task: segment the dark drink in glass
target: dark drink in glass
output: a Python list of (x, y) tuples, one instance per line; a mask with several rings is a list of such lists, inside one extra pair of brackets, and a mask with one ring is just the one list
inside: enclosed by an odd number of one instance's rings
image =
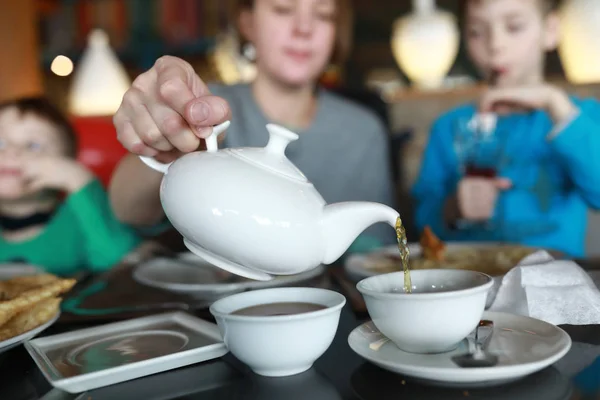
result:
[(467, 164), (465, 170), (465, 175), (468, 177), (476, 177), (492, 179), (496, 177), (497, 173), (496, 169), (492, 167), (479, 166), (472, 164)]

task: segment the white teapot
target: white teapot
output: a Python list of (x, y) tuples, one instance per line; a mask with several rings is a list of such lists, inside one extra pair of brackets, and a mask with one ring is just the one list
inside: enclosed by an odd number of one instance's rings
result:
[(166, 215), (175, 229), (181, 234), (188, 249), (208, 262), (234, 274), (257, 280), (270, 280), (275, 275), (288, 275), (297, 274), (335, 261), (345, 252), (360, 233), (375, 222), (388, 222), (393, 228), (399, 215), (394, 209), (382, 204), (369, 202), (345, 202), (328, 205), (314, 187), (285, 155), (285, 149), (290, 142), (298, 139), (298, 135), (278, 125), (270, 124), (266, 126), (270, 136), (265, 148), (242, 148), (218, 149), (217, 138), (230, 125), (228, 121), (213, 128), (213, 132), (206, 140), (207, 150), (189, 153), (169, 164), (163, 164), (152, 158), (140, 157), (151, 168), (164, 173), (160, 191), (160, 199)]

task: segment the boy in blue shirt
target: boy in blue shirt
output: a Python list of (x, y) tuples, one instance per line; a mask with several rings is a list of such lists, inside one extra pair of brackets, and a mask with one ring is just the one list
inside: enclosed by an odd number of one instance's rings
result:
[[(556, 0), (465, 0), (465, 41), (470, 57), (483, 76), (494, 83), (476, 103), (461, 106), (441, 116), (433, 125), (419, 176), (413, 190), (417, 205), (416, 218), (417, 227), (421, 230), (428, 224), (442, 240), (508, 241), (563, 251), (572, 256), (583, 256), (588, 207), (600, 208), (600, 104), (595, 100), (574, 98), (559, 88), (544, 81), (543, 72), (545, 52), (555, 49), (560, 35)], [(498, 134), (502, 141), (503, 162), (496, 166), (496, 178), (465, 176), (460, 172), (460, 160), (453, 148), (457, 120), (472, 118), (478, 112), (496, 112), (499, 116)], [(476, 224), (464, 230), (456, 226), (458, 221), (479, 222), (491, 220), (491, 224)]]

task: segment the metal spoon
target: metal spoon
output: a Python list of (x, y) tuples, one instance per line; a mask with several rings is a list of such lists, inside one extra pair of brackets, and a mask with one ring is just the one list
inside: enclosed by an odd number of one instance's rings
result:
[(458, 365), (465, 368), (488, 367), (496, 365), (498, 361), (498, 357), (495, 355), (488, 352), (487, 349), (493, 333), (493, 321), (487, 320), (481, 320), (475, 331), (474, 345), (472, 347), (470, 342), (470, 349), (469, 353), (452, 357), (452, 360)]

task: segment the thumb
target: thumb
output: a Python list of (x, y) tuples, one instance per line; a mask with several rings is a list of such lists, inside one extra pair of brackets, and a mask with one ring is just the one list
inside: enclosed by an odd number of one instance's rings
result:
[(512, 181), (510, 179), (506, 178), (496, 178), (494, 182), (494, 185), (500, 190), (506, 190), (510, 189), (513, 185)]
[[(183, 116), (190, 125), (200, 128), (205, 127), (211, 127), (222, 123), (231, 118), (231, 111), (228, 102), (222, 97), (211, 95), (204, 95), (204, 96), (192, 99), (186, 104), (185, 110)], [(202, 137), (208, 136), (212, 131), (199, 135)]]
[(501, 103), (505, 96), (503, 89), (493, 89), (483, 94), (479, 101), (478, 107), (480, 112), (498, 112), (495, 109), (500, 101)]

